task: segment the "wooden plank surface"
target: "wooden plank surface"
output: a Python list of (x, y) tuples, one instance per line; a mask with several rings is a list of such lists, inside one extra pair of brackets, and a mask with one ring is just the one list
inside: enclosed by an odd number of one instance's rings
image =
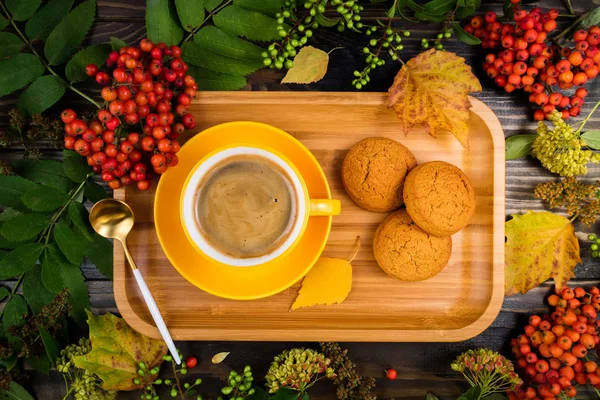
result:
[[(361, 373), (378, 378), (376, 393), (382, 398), (422, 399), (428, 390), (449, 399), (464, 388), (463, 381), (449, 369), (449, 363), (459, 353), (469, 348), (484, 346), (508, 352), (508, 338), (518, 334), (530, 313), (545, 311), (543, 299), (549, 292), (552, 285), (546, 284), (522, 296), (518, 295), (505, 299), (499, 316), (487, 330), (472, 340), (459, 343), (422, 344), (416, 343), (380, 344), (350, 343), (347, 346)], [(361, 35), (319, 30), (313, 38), (313, 44), (326, 50), (341, 46), (345, 47), (332, 53), (329, 72), (322, 81), (312, 85), (279, 85), (283, 73), (271, 70), (261, 70), (251, 76), (246, 90), (279, 90), (352, 91), (351, 78), (353, 69), (362, 69), (364, 59), (361, 50), (369, 39)], [(196, 354), (201, 359), (197, 374), (205, 380), (203, 392), (216, 394), (219, 372), (210, 366), (210, 357), (218, 351), (232, 351), (228, 361), (233, 366), (252, 364), (258, 377), (265, 372), (273, 356), (291, 344), (268, 342), (181, 342), (177, 345), (187, 354)], [(479, 48), (470, 48), (451, 39), (446, 47), (466, 58), (482, 81), (484, 91), (474, 96), (486, 103), (498, 115), (507, 136), (520, 133), (528, 133), (536, 127), (530, 118), (533, 109), (521, 93), (508, 94), (497, 88), (486, 78), (481, 68), (485, 52)], [(98, 19), (90, 32), (88, 43), (105, 43), (110, 36), (118, 36), (133, 44), (144, 36), (145, 0), (98, 0)], [(541, 210), (543, 205), (532, 197), (532, 189), (537, 183), (554, 178), (534, 160), (525, 159), (506, 162), (506, 213), (510, 214), (530, 209)], [(93, 312), (116, 312), (111, 281), (106, 281), (91, 265), (87, 264), (82, 267), (89, 284)], [(590, 228), (577, 225), (577, 235), (581, 239), (583, 264), (576, 268), (576, 283), (583, 286), (600, 285), (599, 262), (589, 257), (589, 244), (585, 238), (590, 230), (598, 233), (600, 225), (596, 223)], [(35, 374), (31, 380), (38, 400), (53, 400), (62, 398), (65, 389), (59, 374), (53, 373), (49, 378)], [(421, 36), (434, 37), (440, 29), (440, 24), (409, 24), (412, 34), (405, 42), (406, 51), (402, 54), (405, 60), (419, 52), (418, 46)], [(373, 73), (368, 91), (386, 91), (400, 65), (390, 63)], [(584, 116), (596, 101), (600, 100), (600, 79), (595, 79), (582, 112)], [(7, 123), (7, 113), (16, 101), (15, 95), (0, 99), (0, 128)], [(331, 386), (325, 383), (310, 391), (313, 399), (335, 399)], [(529, 6), (564, 9), (564, 0), (524, 1)], [(22, 157), (22, 148), (0, 150), (0, 159), (13, 160)], [(55, 109), (84, 106), (77, 96), (69, 95)], [(399, 371), (399, 379), (393, 382), (384, 380), (382, 370), (392, 365)], [(571, 1), (576, 11), (586, 10), (596, 6), (591, 0)], [(493, 10), (501, 13), (502, 1), (485, 1), (481, 11)], [(47, 158), (59, 158), (59, 153), (48, 143), (40, 142)], [(368, 14), (371, 20), (383, 14), (382, 6), (372, 5)], [(589, 128), (600, 129), (600, 114), (596, 114), (588, 124)], [(600, 167), (594, 166), (587, 177), (594, 180), (600, 178)], [(99, 96), (98, 86), (89, 84), (85, 92)], [(395, 21), (394, 26), (408, 27), (407, 22)], [(580, 395), (581, 399), (593, 398), (588, 391)], [(130, 394), (119, 397), (131, 399), (140, 397)]]

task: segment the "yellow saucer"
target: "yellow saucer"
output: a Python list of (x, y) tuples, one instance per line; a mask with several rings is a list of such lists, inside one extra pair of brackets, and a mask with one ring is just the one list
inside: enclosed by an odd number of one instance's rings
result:
[(319, 164), (310, 151), (296, 139), (280, 129), (264, 124), (253, 122), (232, 122), (215, 126), (198, 133), (183, 146), (178, 154), (179, 162), (177, 166), (169, 169), (161, 178), (157, 187), (154, 203), (154, 220), (159, 241), (167, 257), (179, 273), (190, 282), (206, 292), (220, 297), (238, 300), (249, 300), (267, 297), (278, 293), (290, 287), (302, 278), (316, 262), (325, 247), (331, 227), (331, 216), (321, 217), (311, 217), (301, 240), (291, 252), (268, 263), (253, 267), (232, 267), (214, 261), (199, 253), (187, 239), (180, 220), (179, 207), (180, 196), (187, 176), (199, 160), (216, 149), (236, 143), (243, 143), (269, 147), (283, 154), (297, 167), (305, 181), (311, 198), (331, 199), (331, 193), (325, 176)]

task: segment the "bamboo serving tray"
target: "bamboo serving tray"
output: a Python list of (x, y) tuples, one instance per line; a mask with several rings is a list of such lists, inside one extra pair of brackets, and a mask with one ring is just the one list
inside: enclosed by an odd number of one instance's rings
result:
[[(353, 288), (345, 302), (338, 305), (307, 308), (288, 312), (297, 295), (300, 283), (277, 295), (260, 300), (246, 301), (227, 300), (207, 294), (186, 281), (171, 265), (160, 247), (153, 223), (153, 191), (117, 190), (114, 197), (127, 201), (135, 212), (136, 225), (129, 237), (129, 244), (134, 257), (152, 292), (174, 339), (181, 340), (325, 341), (437, 342), (466, 340), (485, 330), (496, 317), (502, 304), (504, 288), (505, 155), (503, 130), (495, 114), (481, 101), (471, 98), (473, 106), (469, 123), (472, 151), (466, 151), (450, 133), (431, 138), (422, 128), (413, 129), (406, 138), (393, 111), (386, 109), (387, 93), (219, 92), (201, 92), (190, 108), (197, 121), (196, 132), (217, 124), (239, 120), (257, 121), (273, 125), (296, 137), (313, 152), (327, 175), (333, 198), (342, 200), (342, 215), (333, 218), (332, 230), (323, 256), (348, 258), (359, 235), (363, 244), (353, 263)], [(443, 160), (459, 166), (472, 179), (477, 197), (477, 212), (470, 225), (453, 237), (453, 251), (448, 266), (437, 276), (424, 282), (406, 283), (389, 277), (376, 265), (371, 246), (374, 231), (386, 214), (365, 211), (354, 204), (345, 193), (340, 179), (340, 169), (344, 156), (353, 144), (368, 136), (385, 136), (401, 142), (414, 153), (419, 163), (434, 160)], [(119, 243), (115, 245), (114, 292), (119, 311), (131, 326), (142, 333), (156, 338), (160, 337), (147, 310)]]

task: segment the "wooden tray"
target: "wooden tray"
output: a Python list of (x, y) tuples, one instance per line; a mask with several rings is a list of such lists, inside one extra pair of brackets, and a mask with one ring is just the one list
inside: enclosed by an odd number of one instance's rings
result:
[[(201, 291), (181, 277), (171, 265), (160, 247), (153, 225), (153, 192), (140, 193), (134, 190), (115, 191), (115, 197), (127, 201), (136, 213), (136, 226), (128, 239), (132, 253), (152, 292), (175, 340), (324, 341), (433, 341), (462, 341), (477, 335), (490, 325), (500, 311), (504, 289), (505, 152), (503, 131), (497, 117), (485, 104), (473, 98), (470, 123), (472, 152), (465, 151), (451, 133), (432, 138), (419, 128), (405, 137), (394, 113), (386, 108), (387, 93), (221, 92), (203, 92), (190, 108), (197, 120), (196, 132), (220, 123), (238, 120), (258, 121), (274, 125), (292, 134), (306, 145), (320, 162), (328, 178), (333, 197), (342, 200), (342, 215), (334, 218), (332, 230), (324, 255), (345, 258), (351, 253), (357, 235), (361, 236), (362, 246), (353, 263), (353, 288), (344, 304), (288, 311), (297, 294), (300, 284), (269, 298), (251, 301), (235, 301), (218, 298)], [(361, 210), (345, 195), (340, 176), (340, 168), (346, 152), (354, 143), (368, 136), (385, 136), (399, 141), (413, 151), (419, 163), (432, 160), (444, 160), (459, 166), (472, 179), (477, 195), (477, 212), (471, 224), (453, 237), (454, 247), (449, 264), (439, 275), (425, 282), (403, 283), (387, 276), (375, 263), (371, 245), (374, 231), (386, 215)], [(122, 315), (134, 329), (158, 339), (159, 335), (147, 311), (119, 244), (115, 244), (114, 290), (117, 305)]]

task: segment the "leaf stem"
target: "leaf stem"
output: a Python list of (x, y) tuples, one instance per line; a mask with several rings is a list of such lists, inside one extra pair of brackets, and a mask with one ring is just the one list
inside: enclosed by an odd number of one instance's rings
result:
[(572, 0), (566, 0), (566, 7), (569, 13), (573, 15), (574, 13), (575, 15), (575, 13), (572, 6), (571, 1)]
[(576, 132), (577, 136), (579, 134), (584, 126), (589, 120), (600, 105), (600, 101), (598, 101), (592, 109), (591, 111), (586, 118), (582, 121), (580, 126)]
[(23, 34), (14, 21), (12, 17), (8, 11), (5, 7), (2, 1), (0, 1), (0, 5), (5, 15), (15, 30), (19, 35), (23, 41), (51, 74), (57, 77), (72, 91), (78, 94), (93, 104), (98, 108), (101, 108), (100, 104), (93, 99), (82, 92), (78, 89), (74, 87), (71, 83), (66, 82), (61, 76), (57, 74), (41, 55), (37, 52), (29, 39)]
[(180, 395), (182, 400), (184, 400), (184, 393), (181, 388), (180, 380), (178, 374), (178, 372), (176, 368), (176, 364), (174, 360), (171, 361), (174, 377), (174, 378), (176, 382), (178, 392)]
[(560, 33), (552, 38), (552, 41), (556, 43), (565, 35), (571, 31), (575, 26), (589, 14), (589, 10), (588, 12), (582, 14), (568, 27)]
[(191, 39), (198, 31), (204, 24), (206, 22), (211, 18), (218, 12), (225, 7), (232, 3), (233, 0), (228, 0), (223, 4), (208, 13), (200, 24), (192, 30), (189, 34), (180, 44), (180, 46)]

